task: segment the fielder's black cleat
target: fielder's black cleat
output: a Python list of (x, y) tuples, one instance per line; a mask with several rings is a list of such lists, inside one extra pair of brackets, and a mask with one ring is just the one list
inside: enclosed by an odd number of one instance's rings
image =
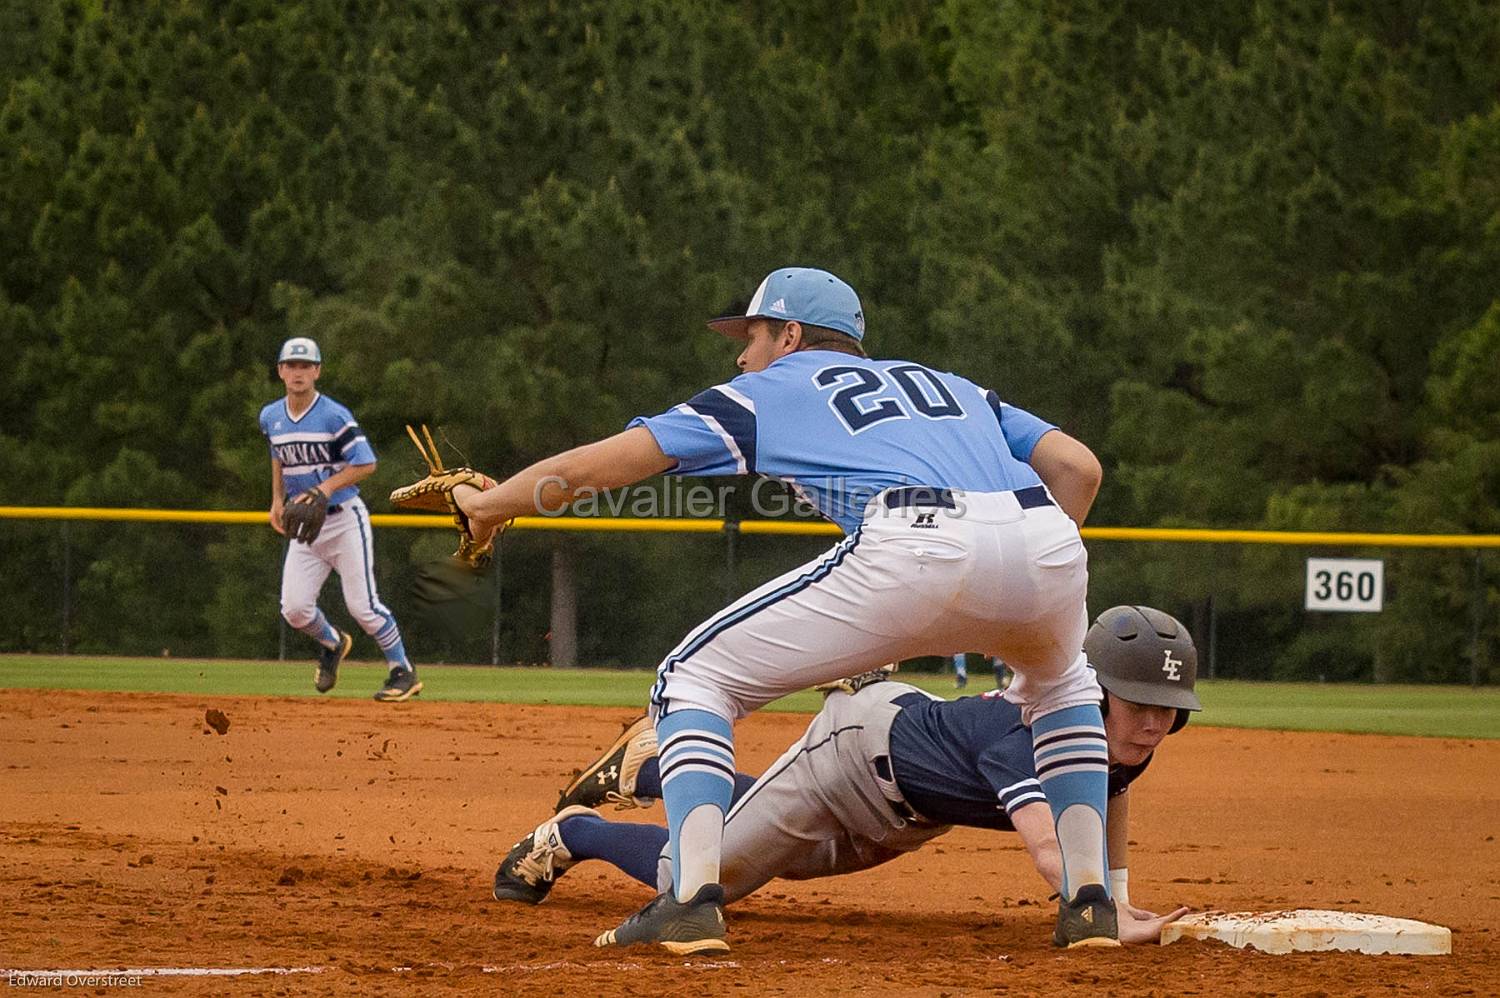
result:
[(866, 672), (817, 685), (812, 689), (822, 693), (825, 699), (835, 692), (841, 691), (853, 695), (870, 685), (888, 680), (900, 669), (900, 662), (887, 664)]
[(1108, 897), (1104, 887), (1098, 884), (1086, 884), (1079, 887), (1071, 901), (1059, 901), (1059, 910), (1053, 940), (1054, 945), (1061, 948), (1090, 947), (1119, 947), (1117, 914), (1114, 901)]
[(603, 933), (594, 940), (597, 947), (657, 943), (676, 955), (687, 955), (728, 952), (723, 912), (724, 896), (722, 887), (717, 884), (707, 884), (700, 888), (689, 902), (678, 902), (670, 891), (660, 895), (616, 928)]
[(315, 689), (322, 694), (332, 689), (336, 683), (338, 667), (352, 649), (352, 636), (345, 632), (337, 631), (338, 643), (335, 648), (320, 650), (319, 661), (315, 674)]
[(373, 699), (383, 702), (396, 702), (405, 701), (421, 692), (423, 685), (416, 677), (414, 668), (393, 668), (390, 672), (383, 688), (375, 693)]

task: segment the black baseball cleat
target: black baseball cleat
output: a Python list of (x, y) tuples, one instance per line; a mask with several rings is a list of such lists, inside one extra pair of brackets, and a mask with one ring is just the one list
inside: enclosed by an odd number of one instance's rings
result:
[(1059, 910), (1053, 940), (1054, 946), (1061, 948), (1090, 947), (1119, 947), (1117, 913), (1114, 901), (1108, 897), (1104, 887), (1098, 884), (1086, 884), (1079, 887), (1071, 901), (1059, 901)]
[(839, 691), (853, 695), (870, 685), (890, 679), (893, 674), (899, 670), (900, 664), (896, 662), (887, 664), (866, 672), (817, 685), (813, 689), (823, 694), (825, 700), (832, 694)]
[(719, 884), (706, 884), (699, 889), (689, 902), (678, 902), (671, 891), (660, 895), (616, 928), (603, 933), (594, 940), (597, 947), (658, 943), (675, 955), (688, 955), (729, 952), (723, 913), (724, 894)]
[(319, 654), (319, 661), (315, 674), (315, 689), (321, 693), (326, 693), (336, 685), (338, 667), (352, 649), (352, 635), (337, 629), (338, 643), (333, 649), (323, 648)]
[(554, 810), (558, 812), (572, 806), (596, 808), (612, 802), (618, 810), (647, 806), (654, 802), (653, 798), (637, 797), (634, 792), (641, 766), (657, 753), (657, 735), (648, 717), (642, 716), (627, 726), (613, 744), (609, 746), (599, 758), (582, 769), (575, 778), (561, 793)]
[(574, 862), (561, 836), (559, 826), (567, 818), (580, 815), (598, 816), (598, 812), (588, 807), (570, 806), (558, 812), (513, 846), (496, 871), (492, 894), (497, 901), (515, 901), (535, 905), (546, 899), (556, 881)]
[(416, 677), (414, 668), (392, 668), (382, 689), (374, 694), (373, 699), (382, 702), (397, 702), (404, 701), (420, 693), (424, 685)]

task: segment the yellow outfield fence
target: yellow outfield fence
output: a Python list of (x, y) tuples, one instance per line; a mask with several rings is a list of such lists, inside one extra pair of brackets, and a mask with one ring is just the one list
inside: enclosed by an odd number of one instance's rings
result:
[[(1082, 527), (1085, 540), (1124, 541), (1465, 549), (1500, 548), (1500, 535), (1472, 534), (1420, 534), (1357, 532), (1278, 531), (1226, 529), (1099, 527)], [(821, 521), (767, 520), (728, 521), (714, 518), (672, 518), (538, 516), (517, 518), (509, 529), (584, 532), (717, 533), (730, 529), (746, 535), (812, 536), (841, 534), (837, 525)], [(267, 524), (267, 511), (228, 511), (77, 507), (0, 506), (0, 519), (236, 524)], [(452, 529), (452, 518), (439, 515), (403, 514), (371, 514), (371, 524), (378, 527)]]
[[(1500, 634), (1493, 622), (1500, 595), (1492, 568), (1500, 535), (1087, 526), (1091, 599), (1100, 604), (1154, 602), (1182, 616), (1198, 641), (1208, 677), (1217, 676), (1221, 653), (1218, 624), (1226, 608), (1232, 615), (1222, 658), (1230, 675), (1274, 678), (1278, 675), (1485, 682)], [(390, 540), (380, 571), (403, 616), (403, 633), (432, 660), (617, 664), (642, 660), (693, 627), (713, 605), (728, 605), (757, 583), (808, 559), (842, 533), (833, 523), (811, 519), (562, 515), (518, 517), (482, 588), (469, 593), (452, 622), (436, 611), (419, 616), (420, 592), (433, 583), (436, 545), (410, 531), (452, 531), (452, 519), (439, 514), (385, 513), (370, 515), (372, 525), (405, 533)], [(20, 623), (0, 648), (139, 652), (168, 647), (195, 653), (249, 657), (266, 654), (273, 635), (277, 657), (287, 657), (289, 636), (276, 608), (279, 539), (269, 529), (268, 510), (203, 510), (104, 507), (0, 506), (0, 534), (14, 560), (0, 596)], [(599, 589), (598, 578), (614, 578), (642, 557), (676, 559), (693, 585), (630, 596), (641, 610), (622, 611), (616, 588)], [(1246, 612), (1265, 616), (1281, 644), (1268, 648), (1245, 637)], [(160, 543), (164, 558), (184, 570), (154, 575), (148, 551), (126, 536), (139, 533)], [(632, 549), (614, 562), (602, 563), (592, 536)], [(579, 630), (579, 593), (592, 584), (583, 612), (595, 615)], [(213, 527), (243, 535), (226, 546)], [(675, 535), (669, 555), (650, 542)], [(1439, 661), (1431, 650), (1433, 634), (1446, 642)], [(629, 622), (622, 632), (599, 625), (604, 619)], [(579, 655), (579, 633), (591, 643), (587, 655)], [(246, 620), (275, 621), (276, 633)], [(171, 615), (162, 607), (198, 607)]]

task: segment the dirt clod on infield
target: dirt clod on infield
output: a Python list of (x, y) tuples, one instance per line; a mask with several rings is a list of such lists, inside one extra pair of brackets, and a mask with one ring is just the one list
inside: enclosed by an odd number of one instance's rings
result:
[(220, 709), (210, 707), (205, 712), (205, 723), (217, 734), (221, 736), (226, 734), (230, 726), (230, 721), (227, 715)]

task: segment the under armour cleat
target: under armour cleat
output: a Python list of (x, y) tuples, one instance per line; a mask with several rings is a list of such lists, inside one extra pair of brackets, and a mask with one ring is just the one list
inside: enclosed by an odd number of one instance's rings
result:
[(656, 798), (637, 797), (634, 793), (641, 766), (657, 753), (657, 735), (648, 717), (643, 716), (627, 726), (613, 744), (595, 761), (582, 769), (575, 778), (561, 793), (555, 808), (559, 812), (570, 806), (599, 807), (606, 803), (613, 803), (618, 811), (651, 805)]

